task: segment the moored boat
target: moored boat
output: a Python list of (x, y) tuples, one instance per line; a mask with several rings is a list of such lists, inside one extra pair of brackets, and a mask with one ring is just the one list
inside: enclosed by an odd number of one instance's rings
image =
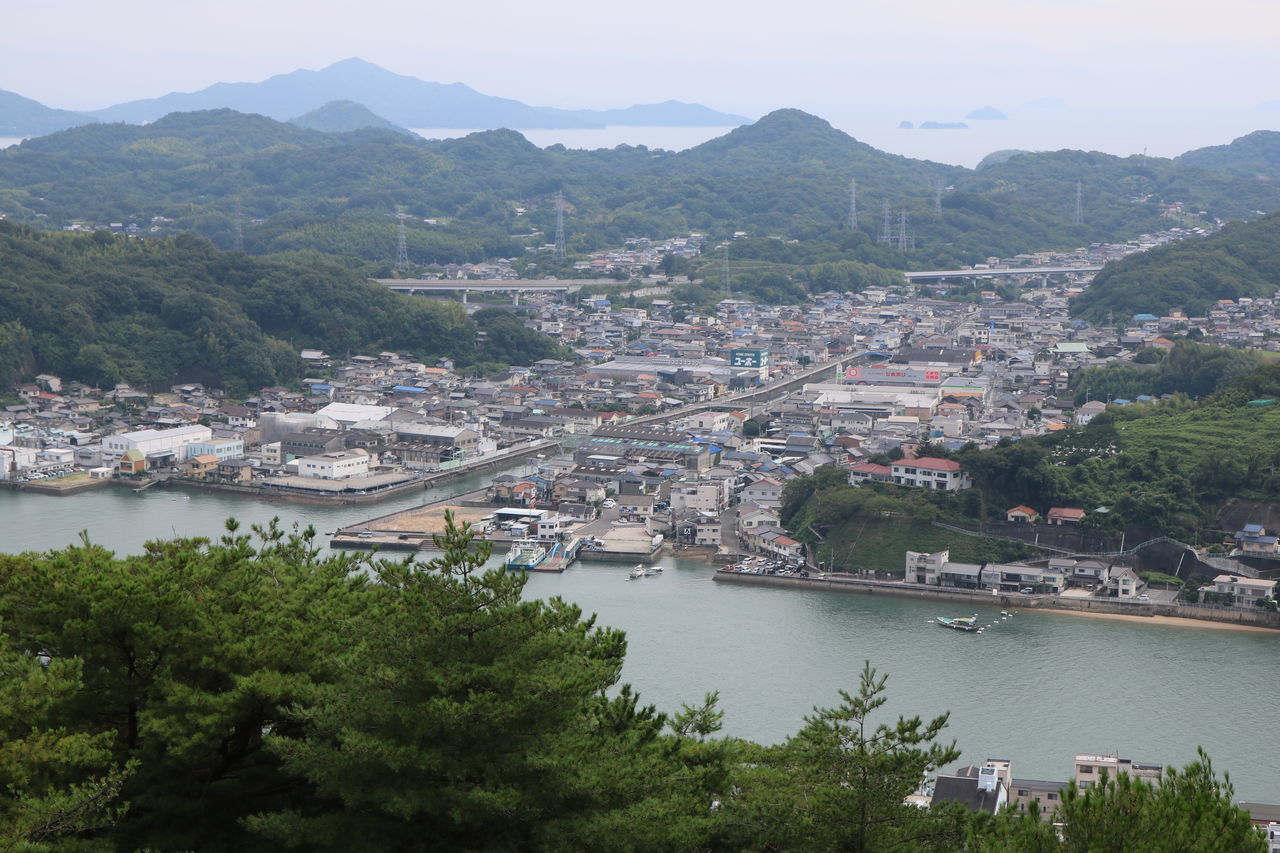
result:
[(522, 539), (513, 543), (509, 554), (504, 563), (504, 568), (531, 570), (535, 568), (546, 559), (550, 549), (545, 544), (533, 539)]
[(934, 619), (934, 623), (944, 627), (966, 632), (979, 632), (982, 628), (978, 625), (976, 616), (960, 617), (946, 617), (938, 616)]

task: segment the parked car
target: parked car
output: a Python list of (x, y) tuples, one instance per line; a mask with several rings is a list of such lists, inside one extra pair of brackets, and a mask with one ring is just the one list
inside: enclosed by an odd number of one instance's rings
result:
[(602, 502), (602, 507), (607, 508), (613, 508), (617, 506), (616, 500), (611, 499), (607, 499)]
[(1149, 594), (1143, 593), (1137, 596), (1137, 601), (1150, 601), (1150, 597)]
[(1027, 595), (1034, 594), (1034, 589), (1030, 587), (1025, 587), (1020, 590), (1021, 594)]

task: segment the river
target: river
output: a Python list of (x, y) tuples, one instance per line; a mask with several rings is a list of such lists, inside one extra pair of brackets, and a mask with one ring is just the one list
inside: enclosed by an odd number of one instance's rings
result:
[[(1185, 764), (1203, 744), (1219, 768), (1229, 770), (1239, 798), (1280, 803), (1280, 778), (1273, 759), (1280, 745), (1275, 709), (1280, 706), (1280, 634), (1112, 621), (1063, 613), (1021, 612), (1002, 622), (994, 608), (980, 615), (996, 624), (981, 636), (941, 630), (927, 623), (939, 606), (914, 600), (713, 583), (714, 566), (701, 559), (663, 558), (663, 575), (629, 582), (626, 565), (578, 564), (561, 575), (531, 575), (528, 594), (562, 597), (599, 616), (599, 623), (625, 629), (630, 642), (623, 678), (664, 711), (699, 701), (707, 690), (719, 690), (728, 733), (773, 743), (794, 732), (814, 706), (836, 704), (838, 689), (853, 689), (865, 659), (889, 675), (888, 714), (932, 716), (950, 710), (948, 736), (957, 739), (966, 761), (1009, 757), (1019, 778), (1067, 780), (1076, 752), (1109, 752), (1151, 763)], [(0, 490), (0, 551), (45, 550), (71, 544), (83, 529), (93, 541), (121, 552), (137, 551), (147, 539), (219, 533), (226, 516), (263, 524), (273, 517), (325, 531), (422, 502), (419, 492), (370, 506), (340, 507), (265, 503), (227, 495), (155, 489), (139, 494), (114, 487), (62, 498)], [(492, 473), (460, 480), (428, 497), (484, 485)]]

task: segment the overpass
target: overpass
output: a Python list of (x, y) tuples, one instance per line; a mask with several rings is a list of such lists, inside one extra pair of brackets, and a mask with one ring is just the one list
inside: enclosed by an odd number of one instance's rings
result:
[(1060, 274), (1094, 273), (1102, 269), (1101, 264), (1069, 267), (1050, 267), (1046, 266), (991, 269), (938, 270), (905, 272), (904, 276), (908, 281), (956, 278), (982, 278), (1030, 276), (1044, 276)]
[(518, 305), (519, 293), (546, 292), (576, 292), (585, 286), (596, 285), (618, 285), (619, 281), (611, 278), (597, 279), (541, 279), (537, 280), (501, 279), (372, 279), (389, 290), (406, 293), (461, 293), (465, 303), (467, 293), (511, 293)]

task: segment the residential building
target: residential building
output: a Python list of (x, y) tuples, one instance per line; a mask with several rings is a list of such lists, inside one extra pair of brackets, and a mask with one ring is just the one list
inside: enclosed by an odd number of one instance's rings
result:
[(1230, 596), (1232, 604), (1236, 606), (1253, 606), (1261, 599), (1269, 596), (1274, 598), (1277, 581), (1241, 577), (1224, 574), (1214, 578), (1212, 591), (1219, 595)]
[(894, 484), (952, 491), (972, 487), (972, 482), (962, 469), (960, 463), (954, 461), (929, 457), (923, 457), (915, 459), (905, 459), (892, 463), (891, 474)]

